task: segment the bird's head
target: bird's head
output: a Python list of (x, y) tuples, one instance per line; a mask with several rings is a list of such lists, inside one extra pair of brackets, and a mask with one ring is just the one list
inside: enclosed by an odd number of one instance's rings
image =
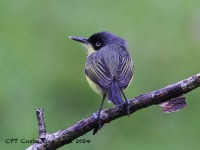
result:
[(69, 38), (76, 41), (81, 42), (84, 47), (88, 50), (88, 54), (90, 54), (97, 51), (102, 48), (108, 45), (113, 44), (120, 44), (126, 47), (127, 47), (127, 45), (126, 41), (118, 36), (115, 35), (109, 32), (100, 32), (96, 33), (92, 35), (88, 38), (86, 38), (75, 36), (69, 36)]

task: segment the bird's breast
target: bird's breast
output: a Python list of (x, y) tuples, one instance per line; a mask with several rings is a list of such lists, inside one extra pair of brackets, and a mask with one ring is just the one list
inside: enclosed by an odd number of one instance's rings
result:
[(88, 82), (90, 87), (91, 87), (94, 92), (100, 95), (106, 94), (105, 93), (102, 88), (99, 87), (97, 83), (96, 85), (95, 81), (94, 83), (86, 74), (86, 78)]

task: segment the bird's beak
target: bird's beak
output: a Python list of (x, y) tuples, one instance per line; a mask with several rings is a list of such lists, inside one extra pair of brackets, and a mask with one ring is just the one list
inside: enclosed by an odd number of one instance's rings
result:
[(70, 39), (83, 43), (87, 44), (89, 42), (87, 40), (89, 39), (81, 37), (75, 36), (69, 36)]

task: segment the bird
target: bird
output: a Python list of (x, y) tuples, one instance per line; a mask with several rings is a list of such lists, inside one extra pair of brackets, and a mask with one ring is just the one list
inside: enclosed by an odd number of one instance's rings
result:
[[(108, 98), (108, 102), (112, 102), (116, 106), (120, 108), (124, 108), (124, 109), (129, 117), (129, 113), (130, 114), (129, 110), (130, 102), (126, 97), (124, 93), (124, 89), (126, 89), (130, 84), (133, 77), (134, 64), (129, 53), (128, 49), (128, 45), (126, 40), (110, 32), (105, 31), (99, 32), (93, 34), (88, 38), (81, 37), (77, 36), (69, 36), (69, 38), (82, 44), (82, 46), (86, 48), (88, 56), (85, 65), (85, 72), (86, 78), (89, 84), (93, 91), (102, 96), (101, 104), (98, 113), (93, 115), (97, 120), (98, 126), (94, 129), (93, 134), (102, 128), (102, 124), (101, 120), (100, 115), (105, 99)], [(122, 100), (122, 95), (123, 97), (125, 101)]]

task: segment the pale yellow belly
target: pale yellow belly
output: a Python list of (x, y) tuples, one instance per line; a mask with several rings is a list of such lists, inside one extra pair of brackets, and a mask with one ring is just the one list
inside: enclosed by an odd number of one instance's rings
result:
[(86, 76), (86, 78), (90, 86), (93, 90), (94, 92), (100, 95), (103, 95), (104, 94), (101, 88), (89, 78)]

